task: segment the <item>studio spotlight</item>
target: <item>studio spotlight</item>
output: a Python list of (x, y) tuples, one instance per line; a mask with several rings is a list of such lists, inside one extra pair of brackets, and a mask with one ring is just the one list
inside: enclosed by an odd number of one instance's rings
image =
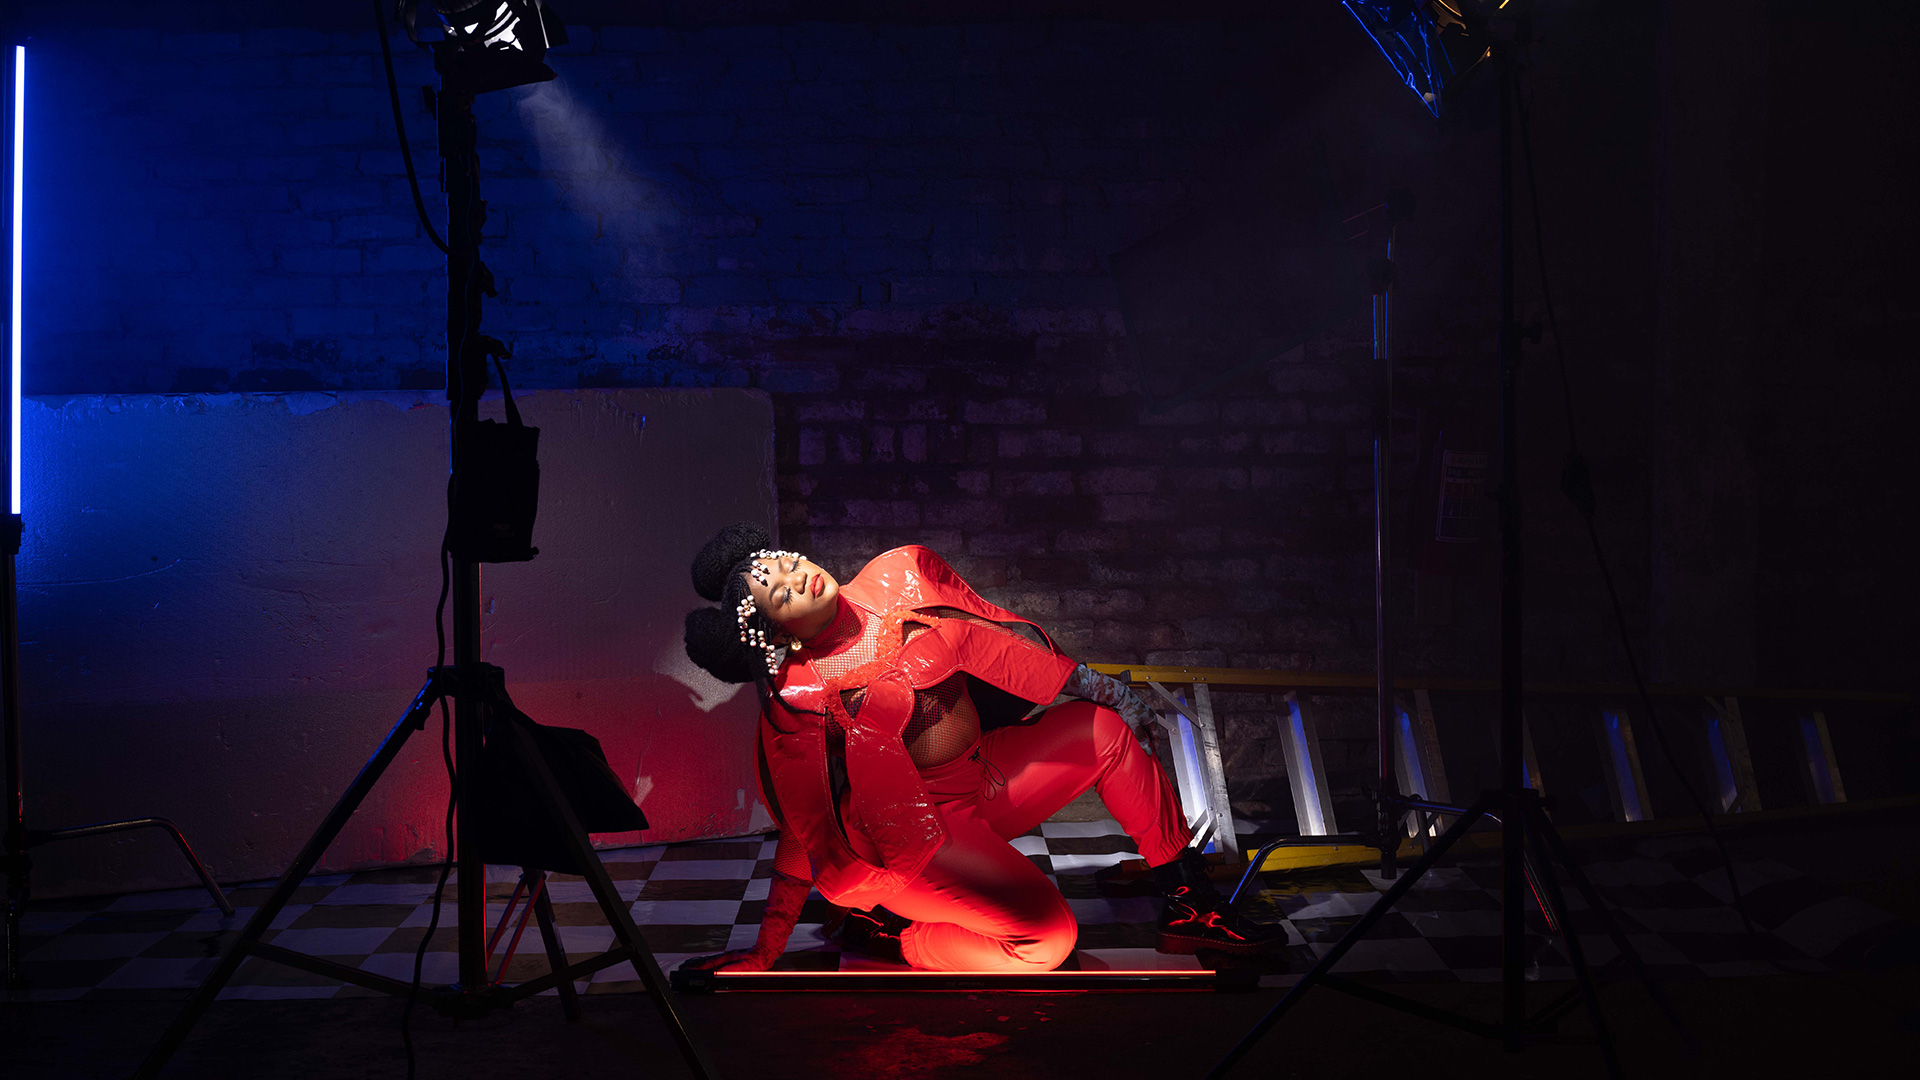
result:
[[(476, 94), (555, 79), (556, 73), (543, 62), (548, 48), (567, 43), (564, 26), (556, 15), (539, 0), (432, 0), (433, 21), (442, 36), (432, 42), (447, 85)], [(398, 0), (398, 17), (415, 43), (425, 41), (419, 34), (420, 0)]]
[(1437, 117), (1443, 104), (1467, 84), (1473, 72), (1490, 57), (1491, 39), (1486, 27), (1488, 19), (1514, 19), (1531, 0), (1343, 0), (1343, 6), (1357, 19), (1409, 87)]

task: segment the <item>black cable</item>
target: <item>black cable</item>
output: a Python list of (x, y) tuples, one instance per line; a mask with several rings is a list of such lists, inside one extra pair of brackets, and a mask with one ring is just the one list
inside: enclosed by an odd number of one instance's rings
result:
[[(440, 920), (444, 891), (454, 864), (454, 833), (457, 799), (450, 794), (445, 821), (446, 857), (441, 866), (433, 900), (429, 925), (416, 949), (412, 975), (412, 985), (402, 1017), (402, 1035), (406, 1053), (408, 1080), (414, 1080), (416, 1066), (410, 1031), (410, 1018), (418, 997), (423, 971), (424, 955)], [(440, 702), (443, 728), (442, 737), (443, 756), (451, 787), (457, 784), (451, 747), (451, 718), (444, 697)]]
[[(476, 309), (476, 278), (485, 268), (478, 254), (478, 237), (473, 237), (465, 254), (468, 260), (462, 287), (462, 322), (459, 339), (451, 351), (451, 363), (456, 366), (461, 400), (454, 403), (454, 438), (450, 464), (458, 463), (458, 445), (459, 417), (464, 411), (465, 400), (470, 397), (476, 413), (486, 388), (486, 371), (484, 360), (478, 365), (480, 386), (477, 390), (467, 385), (467, 370), (465, 356), (470, 337), (476, 333), (483, 316)], [(477, 157), (469, 157), (465, 171), (468, 185), (466, 205), (470, 208), (478, 198), (479, 186)], [(450, 391), (457, 373), (451, 369), (448, 377)], [(472, 225), (470, 212), (468, 226)]]
[[(402, 1036), (406, 1051), (409, 1080), (416, 1074), (410, 1031), (410, 1017), (419, 992), (426, 949), (439, 923), (445, 888), (455, 861), (455, 825), (458, 803), (458, 774), (450, 742), (452, 725), (445, 696), (440, 699), (443, 761), (449, 782), (449, 798), (445, 821), (445, 856), (435, 889), (429, 925), (416, 950), (411, 987), (402, 1019)], [(456, 473), (452, 466), (459, 461), (460, 403), (456, 401), (449, 415), (450, 468), (446, 502), (448, 531), (444, 533), (440, 554), (442, 586), (436, 605), (435, 622), (437, 651), (436, 670), (444, 669), (447, 653), (445, 611), (451, 588), (451, 555), (449, 545)], [(472, 315), (476, 272), (481, 268), (476, 245), (465, 250), (470, 256), (462, 289), (464, 319), (452, 355), (457, 358), (464, 354), (467, 339), (479, 320)], [(469, 162), (468, 201), (477, 196), (478, 178)], [(460, 394), (467, 392), (463, 382)], [(484, 881), (477, 886), (484, 889)]]
[[(445, 888), (455, 861), (455, 825), (459, 791), (456, 767), (450, 741), (451, 721), (446, 700), (443, 696), (439, 702), (442, 718), (442, 747), (444, 767), (449, 780), (449, 797), (445, 820), (445, 856), (436, 885), (429, 925), (416, 949), (409, 995), (402, 1017), (402, 1038), (406, 1054), (408, 1080), (414, 1080), (416, 1064), (410, 1030), (410, 1020), (423, 977), (424, 955), (439, 923)], [(444, 533), (440, 554), (442, 585), (435, 608), (436, 671), (445, 667), (447, 650), (445, 612), (451, 589), (451, 555), (448, 544), (451, 529), (454, 476), (451, 463), (459, 461), (459, 435), (458, 408), (457, 403), (449, 420), (450, 470), (447, 492), (448, 533)], [(471, 312), (474, 277), (479, 261), (476, 254), (469, 263), (463, 287), (464, 311)], [(473, 320), (464, 319), (458, 348), (463, 351)], [(477, 177), (470, 180), (469, 195), (477, 194)]]
[[(442, 718), (442, 748), (444, 765), (449, 781), (449, 798), (445, 821), (445, 855), (435, 889), (429, 925), (416, 949), (409, 995), (402, 1015), (401, 1032), (409, 1080), (415, 1077), (416, 1063), (410, 1029), (410, 1020), (421, 986), (425, 953), (439, 923), (444, 892), (454, 861), (457, 774), (450, 743), (451, 721), (446, 702), (443, 696), (439, 702)], [(444, 610), (450, 592), (451, 578), (448, 556), (443, 543), (441, 555), (442, 587), (436, 607), (436, 631), (438, 650), (436, 670), (444, 665), (446, 650), (444, 620)]]
[[(440, 700), (443, 760), (449, 783), (449, 796), (445, 820), (445, 851), (434, 893), (429, 924), (415, 952), (410, 991), (402, 1017), (401, 1030), (409, 1080), (416, 1076), (416, 1062), (409, 1023), (419, 995), (426, 951), (440, 921), (445, 888), (455, 862), (458, 776), (451, 745), (452, 720), (444, 695)], [(404, 126), (395, 70), (380, 0), (372, 0), (376, 33), (380, 42), (396, 134), (417, 215), (430, 240), (443, 254), (453, 254), (427, 215)], [(445, 607), (451, 590), (450, 556), (444, 534), (441, 552), (442, 586), (436, 606), (435, 623), (437, 651), (436, 673), (446, 665)], [(463, 252), (471, 258), (462, 288), (463, 307), (467, 315), (453, 354), (459, 364), (475, 320), (471, 318), (475, 273), (479, 265), (476, 242)], [(450, 460), (458, 461), (458, 402), (451, 422)], [(478, 184), (469, 168), (470, 198)], [(448, 494), (449, 523), (453, 479), (450, 471)]]
[(451, 579), (449, 553), (444, 538), (441, 553), (442, 588), (436, 607), (436, 613), (437, 667), (445, 665), (446, 649), (446, 636), (444, 620), (445, 607), (450, 591)]
[[(1598, 534), (1595, 503), (1589, 470), (1580, 452), (1564, 342), (1557, 325), (1546, 268), (1541, 217), (1525, 94), (1514, 94), (1531, 209), (1537, 271), (1550, 332), (1553, 337), (1561, 379), (1569, 445), (1567, 461), (1562, 474), (1562, 490), (1583, 519), (1595, 560), (1610, 600), (1619, 639), (1643, 709), (1660, 750), (1704, 824), (1724, 866), (1734, 906), (1750, 938), (1759, 938), (1748, 914), (1732, 860), (1708, 808), (1676, 759), (1634, 652), (1621, 600)], [(1527, 87), (1531, 92), (1530, 70)]]
[(437, 233), (427, 215), (405, 131), (392, 56), (380, 0), (372, 0), (377, 35), (380, 42), (398, 141), (417, 214), (430, 239), (444, 253), (451, 254), (449, 247)]

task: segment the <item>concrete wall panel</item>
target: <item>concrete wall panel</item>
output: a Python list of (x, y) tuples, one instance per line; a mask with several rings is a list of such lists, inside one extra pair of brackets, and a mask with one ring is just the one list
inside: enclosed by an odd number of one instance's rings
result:
[[(20, 560), (23, 700), (29, 826), (41, 829), (141, 814), (174, 817), (221, 879), (269, 877), (284, 867), (411, 700), (433, 661), (446, 469), (446, 409), (435, 393), (371, 393), (45, 398), (26, 405), (26, 535)], [(618, 775), (635, 786), (653, 829), (601, 838), (616, 843), (739, 834), (760, 823), (750, 765), (753, 695), (692, 670), (679, 646), (683, 614), (697, 602), (686, 573), (692, 553), (721, 523), (774, 520), (771, 404), (759, 391), (547, 390), (520, 398), (528, 422), (541, 427), (542, 496), (534, 562), (483, 568), (484, 660), (504, 666), (515, 703), (540, 722), (586, 728), (601, 740)], [(322, 864), (327, 869), (439, 859), (446, 791), (436, 723), (413, 741)], [(185, 866), (157, 832), (41, 848), (35, 888), (41, 895), (159, 887), (190, 881)]]

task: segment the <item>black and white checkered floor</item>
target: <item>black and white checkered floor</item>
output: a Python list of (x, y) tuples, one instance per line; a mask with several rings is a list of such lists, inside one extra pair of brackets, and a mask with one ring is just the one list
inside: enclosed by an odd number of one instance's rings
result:
[[(1737, 853), (1736, 866), (1749, 916), (1767, 941), (1757, 950), (1728, 899), (1727, 880), (1711, 846), (1682, 837), (1584, 846), (1585, 868), (1656, 978), (1703, 978), (1847, 967), (1899, 925), (1889, 913), (1764, 857)], [(201, 890), (187, 889), (90, 899), (36, 901), (24, 924), (23, 970), (33, 986), (16, 1001), (178, 996), (199, 983), (267, 895), (271, 882), (232, 888), (235, 915), (223, 918)], [(772, 838), (732, 840), (604, 851), (609, 872), (662, 966), (753, 942), (771, 873)], [(1340, 970), (1399, 980), (1474, 981), (1497, 979), (1498, 867), (1488, 859), (1467, 859), (1433, 870), (1345, 959)], [(1137, 856), (1115, 823), (1049, 822), (1014, 845), (1056, 880), (1080, 920), (1079, 948), (1070, 963), (1084, 970), (1200, 967), (1196, 958), (1154, 952), (1157, 901), (1146, 880), (1096, 872)], [(416, 867), (309, 878), (266, 939), (285, 947), (406, 980), (429, 919), (436, 869)], [(1266, 874), (1247, 911), (1256, 920), (1285, 922), (1289, 944), (1262, 962), (1275, 985), (1306, 969), (1372, 904), (1383, 884), (1373, 870), (1339, 868)], [(585, 959), (609, 946), (612, 936), (583, 881), (557, 874), (550, 885), (561, 940), (571, 960)], [(255, 958), (247, 962), (224, 993), (227, 998), (332, 998), (373, 993)], [(819, 932), (832, 910), (816, 895), (809, 901), (781, 967), (833, 970), (843, 965), (842, 953)], [(423, 971), (429, 984), (455, 979), (452, 884)], [(1571, 977), (1557, 938), (1536, 935), (1528, 975), (1545, 980)], [(1600, 965), (1616, 955), (1576, 896), (1572, 921), (1591, 960)], [(532, 926), (504, 977), (510, 982), (535, 977), (548, 967)], [(600, 971), (585, 989), (596, 994), (640, 989), (630, 964)], [(488, 892), (496, 918), (519, 875), (517, 869), (490, 868)], [(846, 967), (871, 963), (848, 956)]]

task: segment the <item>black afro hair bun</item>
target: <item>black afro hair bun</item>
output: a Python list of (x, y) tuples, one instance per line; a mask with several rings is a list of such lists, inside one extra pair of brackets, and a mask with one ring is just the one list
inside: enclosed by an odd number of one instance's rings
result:
[(703, 607), (689, 612), (686, 617), (684, 640), (688, 657), (718, 680), (730, 683), (751, 683), (765, 673), (766, 660), (763, 652), (742, 646), (739, 641), (739, 630), (734, 618), (717, 607)]
[(722, 599), (727, 577), (735, 565), (756, 551), (770, 547), (771, 541), (764, 529), (751, 523), (739, 522), (722, 528), (701, 550), (692, 563), (692, 582), (697, 593), (706, 600), (718, 603)]

